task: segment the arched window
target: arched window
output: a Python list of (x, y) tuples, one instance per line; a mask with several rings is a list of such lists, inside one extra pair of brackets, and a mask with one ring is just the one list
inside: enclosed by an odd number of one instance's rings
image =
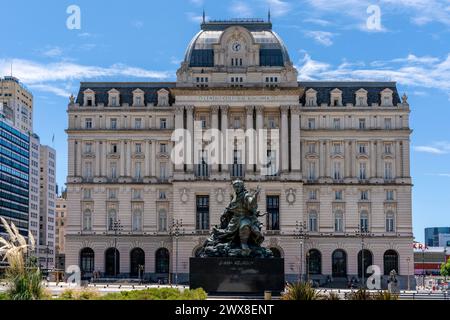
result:
[(92, 229), (92, 217), (91, 210), (87, 209), (83, 212), (83, 231), (91, 231)]
[(108, 212), (108, 222), (107, 220), (108, 225), (108, 229), (109, 231), (113, 231), (114, 229), (114, 224), (117, 219), (117, 214), (115, 209), (110, 209)]
[(156, 251), (155, 256), (155, 272), (158, 273), (169, 273), (169, 253), (168, 249), (164, 248), (161, 248)]
[(167, 213), (165, 209), (161, 209), (159, 210), (158, 223), (158, 231), (163, 232), (167, 231)]
[(90, 248), (83, 248), (80, 252), (80, 265), (81, 273), (83, 274), (88, 273), (92, 273), (94, 270), (94, 259), (95, 255), (93, 250)]
[(280, 250), (278, 248), (272, 247), (270, 249), (272, 252), (274, 257), (277, 258), (281, 258), (282, 255), (281, 254)]
[(369, 215), (367, 211), (366, 210), (362, 210), (360, 214), (360, 231), (363, 232), (368, 232), (369, 230)]
[(132, 230), (135, 231), (141, 231), (142, 229), (142, 214), (141, 210), (137, 209), (133, 211), (132, 218)]
[(134, 248), (130, 253), (130, 277), (142, 277), (144, 271), (145, 261), (145, 255), (144, 251), (140, 248)]
[(347, 275), (347, 256), (346, 252), (340, 249), (333, 251), (332, 258), (332, 273), (333, 277), (346, 277)]
[(388, 211), (386, 214), (386, 232), (395, 232), (395, 216), (393, 212), (392, 211)]
[(322, 273), (321, 268), (322, 259), (320, 250), (315, 249), (311, 249), (307, 254), (307, 261), (308, 271), (307, 269), (308, 274), (312, 274), (315, 275), (320, 274)]
[[(362, 278), (362, 272), (364, 269), (364, 276), (366, 279), (369, 275), (367, 272), (367, 268), (373, 264), (373, 255), (371, 251), (366, 249), (364, 249), (364, 255), (362, 255), (362, 250), (359, 251), (358, 256), (358, 276)], [(361, 264), (364, 263), (363, 265)]]
[(392, 250), (387, 250), (384, 254), (383, 261), (384, 259), (384, 275), (389, 275), (392, 270), (395, 270), (398, 275), (399, 273), (399, 261), (398, 254), (396, 251)]
[(115, 276), (119, 274), (120, 272), (120, 254), (118, 250), (114, 248), (110, 248), (105, 251), (105, 275), (110, 276)]
[(318, 221), (317, 212), (314, 210), (313, 210), (309, 212), (309, 231), (312, 232), (317, 232), (318, 230)]

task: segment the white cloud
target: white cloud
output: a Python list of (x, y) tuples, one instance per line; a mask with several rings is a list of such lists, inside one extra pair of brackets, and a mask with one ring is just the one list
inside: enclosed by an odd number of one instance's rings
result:
[(190, 0), (188, 1), (194, 5), (198, 6), (202, 6), (204, 4), (204, 0)]
[(0, 59), (0, 74), (9, 74), (10, 66), (12, 61), (14, 68), (14, 75), (31, 88), (37, 90), (51, 93), (62, 96), (66, 96), (72, 86), (71, 82), (85, 81), (108, 78), (125, 77), (147, 79), (167, 79), (172, 76), (172, 72), (147, 70), (142, 68), (134, 67), (119, 63), (114, 64), (108, 67), (92, 66), (79, 64), (67, 61), (46, 64), (22, 59), (14, 59), (12, 60)]
[(413, 149), (417, 152), (429, 153), (437, 155), (447, 154), (450, 153), (450, 142), (440, 141), (442, 142), (436, 142), (431, 145), (419, 146), (414, 146)]
[(305, 31), (305, 35), (310, 38), (313, 38), (316, 42), (325, 46), (331, 46), (333, 43), (332, 38), (334, 35), (333, 33), (325, 31)]
[[(203, 19), (203, 17), (202, 15), (198, 15), (192, 12), (187, 12), (185, 13), (188, 19), (193, 22), (198, 23), (202, 23)], [(206, 21), (207, 20), (210, 20), (210, 18), (209, 16), (205, 16)]]
[(47, 47), (42, 53), (44, 56), (49, 57), (57, 57), (62, 55), (63, 51), (60, 47), (54, 46), (56, 47)]
[(238, 18), (249, 18), (253, 16), (253, 11), (247, 3), (243, 1), (234, 1), (230, 7), (230, 12)]
[(438, 176), (445, 177), (449, 177), (450, 179), (450, 173), (441, 173), (439, 174), (438, 175)]
[(305, 21), (303, 22), (310, 23), (322, 26), (327, 26), (331, 24), (332, 23), (328, 21), (323, 19), (315, 18), (308, 18), (302, 21)]
[(131, 22), (132, 26), (135, 28), (140, 29), (144, 26), (144, 22), (140, 20), (135, 20)]
[(284, 1), (278, 0), (265, 0), (267, 4), (270, 9), (271, 13), (274, 17), (278, 17), (283, 16), (287, 14), (291, 8), (290, 4)]
[(438, 89), (450, 95), (450, 52), (445, 58), (428, 56), (422, 57), (418, 57), (414, 55), (408, 55), (407, 57), (384, 61), (378, 61), (370, 62), (365, 64), (360, 62), (354, 63), (346, 61), (336, 67), (319, 61), (314, 60), (307, 54), (301, 59), (297, 65), (300, 80), (336, 80), (343, 81), (347, 80), (370, 81), (395, 81), (401, 85), (417, 87)]

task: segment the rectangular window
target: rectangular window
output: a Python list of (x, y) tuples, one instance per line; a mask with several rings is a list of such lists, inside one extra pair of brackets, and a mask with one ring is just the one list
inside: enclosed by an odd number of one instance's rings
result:
[(366, 163), (360, 163), (359, 170), (359, 179), (363, 180), (367, 179), (367, 173), (366, 171), (367, 167)]
[(86, 143), (85, 146), (85, 152), (87, 153), (91, 153), (92, 151), (92, 143)]
[(310, 118), (309, 120), (308, 118), (308, 129), (315, 129), (316, 127), (315, 123), (315, 119), (314, 118)]
[(333, 154), (341, 154), (341, 145), (340, 143), (337, 143), (333, 144)]
[(386, 216), (386, 232), (395, 232), (395, 221), (394, 214), (392, 213), (388, 213)]
[(365, 211), (361, 213), (360, 218), (360, 231), (363, 232), (368, 232), (369, 230), (369, 218), (367, 212), (366, 213)]
[(316, 227), (318, 226), (317, 219), (317, 213), (314, 211), (309, 213), (309, 231), (312, 232), (317, 232), (318, 228)]
[(160, 129), (167, 129), (167, 120), (165, 118), (161, 118), (163, 119), (160, 119)]
[(196, 230), (209, 230), (209, 196), (205, 196), (201, 195), (203, 196), (197, 196), (196, 199)]
[(83, 198), (86, 199), (91, 199), (91, 189), (84, 189), (83, 192)]
[(136, 162), (135, 165), (135, 177), (136, 179), (140, 179), (141, 177), (141, 162)]
[(142, 145), (140, 143), (136, 143), (135, 146), (135, 153), (141, 153), (142, 151)]
[(395, 199), (395, 195), (394, 190), (386, 190), (386, 200), (389, 201), (394, 201)]
[(205, 116), (200, 116), (201, 127), (202, 129), (206, 129), (207, 125), (206, 118)]
[(310, 190), (309, 193), (309, 200), (317, 200), (317, 190)]
[(362, 143), (358, 144), (359, 155), (360, 154), (367, 154), (367, 145), (363, 143)]
[(368, 190), (364, 190), (360, 192), (360, 200), (369, 200), (369, 194)]
[(113, 144), (115, 143), (111, 144), (111, 153), (116, 154), (118, 152), (118, 148), (117, 144)]
[(134, 199), (136, 200), (141, 199), (141, 190), (139, 189), (134, 189), (132, 190), (133, 198)]
[(361, 129), (361, 130), (366, 128), (366, 119), (359, 119), (359, 129)]
[(160, 153), (166, 153), (167, 151), (167, 145), (165, 143), (161, 143), (160, 146)]
[(88, 178), (92, 178), (92, 163), (90, 162), (86, 162), (85, 165), (85, 177)]
[(341, 127), (341, 123), (340, 119), (336, 118), (334, 119), (333, 120), (333, 128), (336, 129), (340, 129)]
[(116, 162), (112, 162), (110, 165), (111, 174), (111, 178), (114, 179), (118, 178), (117, 177), (117, 166)]
[(386, 154), (392, 154), (392, 144), (390, 143), (386, 143), (384, 146), (385, 155)]
[(392, 119), (390, 118), (385, 118), (384, 121), (384, 126), (386, 130), (388, 130), (392, 129)]
[(316, 178), (316, 163), (314, 162), (309, 162), (308, 171), (308, 176), (309, 180), (315, 180)]
[(240, 117), (234, 117), (234, 128), (237, 129), (241, 128), (241, 121)]
[(162, 180), (166, 180), (167, 178), (167, 172), (166, 163), (161, 163), (160, 166), (160, 179)]
[(341, 190), (336, 190), (335, 193), (335, 200), (343, 200), (343, 191)]
[(343, 232), (343, 213), (339, 211), (335, 213), (335, 225), (334, 223), (335, 228), (335, 232)]
[(111, 199), (117, 199), (117, 190), (115, 189), (109, 189), (108, 192), (108, 198)]
[(392, 163), (390, 162), (385, 162), (385, 179), (391, 179), (393, 178), (393, 174)]
[(271, 130), (272, 129), (276, 128), (276, 124), (275, 119), (273, 116), (269, 116), (268, 121), (268, 126)]
[(280, 230), (280, 226), (279, 205), (279, 196), (267, 196), (266, 200), (267, 214), (267, 230)]
[(316, 153), (316, 145), (315, 143), (311, 143), (309, 144), (308, 145), (308, 152), (312, 154)]
[(110, 128), (113, 129), (117, 129), (117, 120), (116, 118), (112, 118), (111, 120), (110, 118)]
[(85, 121), (85, 128), (88, 129), (92, 129), (93, 127), (92, 118), (86, 118)]
[(142, 119), (138, 118), (136, 119), (135, 120), (135, 129), (141, 129), (142, 125)]

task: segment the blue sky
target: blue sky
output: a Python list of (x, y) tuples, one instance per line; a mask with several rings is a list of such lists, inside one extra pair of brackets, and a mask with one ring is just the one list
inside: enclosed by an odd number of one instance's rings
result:
[[(33, 92), (35, 100), (34, 122), (36, 131), (44, 144), (54, 145), (58, 152), (57, 179), (59, 185), (63, 185), (66, 177), (67, 151), (65, 129), (67, 124), (66, 109), (69, 95), (76, 92), (80, 81), (173, 81), (188, 42), (199, 29), (202, 9), (206, 10), (207, 19), (219, 19), (249, 17), (266, 18), (270, 6), (275, 31), (283, 38), (290, 52), (291, 58), (299, 70), (299, 80), (397, 80), (400, 93), (406, 92), (411, 106), (411, 126), (413, 130), (411, 154), (412, 163), (414, 232), (417, 240), (423, 241), (423, 228), (429, 226), (450, 226), (450, 0), (384, 0), (380, 1), (350, 0), (308, 0), (300, 1), (266, 0), (221, 0), (184, 0), (148, 1), (141, 0), (113, 1), (100, 0), (92, 1), (50, 1), (0, 0), (0, 7), (3, 8), (0, 55), (0, 75), (9, 75), (12, 61), (13, 75), (21, 79)], [(66, 27), (67, 9), (71, 5), (78, 5), (81, 10), (81, 30), (70, 30)], [(377, 5), (381, 14), (381, 27), (377, 30), (369, 29), (366, 22), (372, 12), (367, 12), (369, 5)]]

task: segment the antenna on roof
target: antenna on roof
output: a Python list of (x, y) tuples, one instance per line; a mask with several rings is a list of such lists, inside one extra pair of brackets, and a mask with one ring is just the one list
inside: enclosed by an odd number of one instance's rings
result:
[(271, 12), (269, 7), (268, 12), (268, 22), (271, 22)]
[(204, 24), (206, 22), (206, 18), (205, 11), (203, 8), (203, 15), (202, 16), (203, 20), (202, 18)]

